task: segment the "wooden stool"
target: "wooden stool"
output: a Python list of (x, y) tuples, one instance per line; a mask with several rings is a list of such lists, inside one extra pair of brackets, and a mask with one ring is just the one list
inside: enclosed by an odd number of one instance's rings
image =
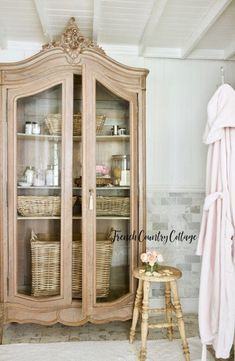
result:
[[(147, 350), (146, 348), (148, 328), (167, 328), (167, 334), (170, 341), (173, 339), (173, 326), (178, 326), (182, 342), (183, 353), (186, 361), (190, 361), (190, 354), (185, 332), (185, 330), (180, 300), (178, 294), (177, 281), (182, 275), (181, 271), (175, 268), (168, 266), (160, 266), (157, 275), (146, 276), (143, 268), (135, 269), (133, 274), (139, 281), (134, 307), (133, 314), (132, 324), (130, 332), (130, 343), (133, 343), (136, 331), (136, 327), (140, 312), (142, 317), (141, 328), (141, 348), (139, 361), (145, 361)], [(155, 282), (160, 283), (165, 283), (165, 307), (160, 309), (149, 309), (149, 296), (150, 284)], [(161, 313), (165, 311), (166, 323), (148, 324), (149, 313)], [(177, 323), (172, 322), (172, 311), (174, 311), (176, 315)], [(173, 299), (173, 304), (171, 300), (171, 292)]]

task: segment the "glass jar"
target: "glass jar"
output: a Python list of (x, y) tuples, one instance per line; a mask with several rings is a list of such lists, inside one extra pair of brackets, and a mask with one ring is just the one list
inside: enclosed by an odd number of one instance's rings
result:
[(25, 134), (29, 134), (28, 135), (32, 134), (32, 122), (26, 121), (25, 124)]
[(33, 184), (33, 185), (38, 187), (45, 186), (45, 171), (42, 169), (38, 169), (35, 173)]
[(130, 156), (128, 155), (113, 155), (112, 158), (112, 172), (113, 184), (116, 186), (130, 186)]
[(27, 184), (31, 186), (32, 185), (33, 185), (34, 178), (35, 172), (35, 167), (31, 166), (27, 166), (24, 172), (24, 175), (26, 179)]
[(46, 172), (46, 185), (49, 186), (54, 186), (54, 170), (53, 165), (48, 165)]
[(40, 126), (37, 122), (33, 122), (32, 125), (32, 134), (37, 135), (41, 134), (40, 133)]

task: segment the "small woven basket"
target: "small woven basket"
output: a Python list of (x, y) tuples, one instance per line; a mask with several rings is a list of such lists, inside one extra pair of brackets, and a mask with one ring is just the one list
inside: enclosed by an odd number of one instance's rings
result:
[[(104, 187), (109, 185), (112, 184), (112, 179), (107, 177), (96, 177), (96, 186), (99, 187)], [(79, 177), (74, 179), (74, 183), (77, 187), (81, 187), (82, 185), (82, 177)]]
[(62, 115), (60, 114), (48, 114), (46, 118), (45, 119), (45, 123), (48, 129), (49, 133), (49, 134), (54, 135), (61, 135), (62, 123)]
[[(42, 216), (60, 216), (61, 210), (61, 197), (57, 196), (18, 196), (17, 199), (17, 210), (20, 215), (25, 217)], [(77, 197), (73, 197), (73, 205), (75, 204)]]
[(96, 215), (99, 216), (123, 216), (127, 217), (130, 216), (130, 198), (128, 197), (108, 197), (98, 196), (96, 199)]
[[(32, 287), (31, 294), (35, 297), (46, 297), (60, 294), (60, 243), (56, 237), (51, 238), (51, 235), (43, 234), (36, 235), (33, 231), (30, 243), (31, 243), (32, 271)], [(110, 271), (111, 267), (113, 243), (111, 239), (98, 239), (96, 242), (96, 297), (102, 298), (108, 296), (110, 291)], [(72, 294), (73, 298), (82, 298), (82, 241), (72, 241)]]
[[(62, 118), (61, 114), (48, 114), (48, 115), (45, 119), (45, 123), (48, 129), (50, 135), (61, 135), (62, 129)], [(80, 136), (82, 132), (82, 117), (81, 113), (78, 113), (73, 115), (73, 135), (76, 136)], [(96, 118), (96, 133), (99, 134), (101, 133), (105, 122), (106, 117), (103, 115), (97, 115)]]

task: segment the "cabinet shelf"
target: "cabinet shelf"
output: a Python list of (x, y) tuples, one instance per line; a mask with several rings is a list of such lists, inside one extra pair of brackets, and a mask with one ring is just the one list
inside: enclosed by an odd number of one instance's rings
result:
[[(43, 140), (52, 141), (61, 141), (62, 136), (60, 135), (56, 135), (40, 134), (38, 135), (21, 133), (17, 133), (17, 137), (18, 139), (27, 140), (34, 140), (45, 141)], [(130, 139), (130, 135), (119, 135), (115, 136), (109, 135), (97, 135), (96, 138), (97, 141), (108, 141), (106, 142), (113, 141), (127, 141)], [(73, 140), (76, 142), (80, 142), (82, 140), (82, 136), (73, 136)]]
[(26, 187), (22, 186), (17, 186), (17, 189), (28, 189), (32, 190), (31, 189), (35, 190), (39, 189), (38, 190), (46, 189), (44, 190), (49, 189), (53, 189), (57, 190), (61, 189), (61, 187), (55, 186), (24, 186)]
[[(115, 186), (111, 187), (96, 187), (96, 191), (109, 191), (124, 190), (130, 190), (130, 186), (122, 186), (124, 187), (118, 186)], [(81, 187), (73, 187), (73, 190), (80, 190), (83, 188)]]
[[(29, 217), (17, 216), (17, 220), (36, 220), (53, 219), (61, 219), (61, 217), (57, 216), (36, 217), (37, 216)], [(129, 220), (130, 218), (131, 217), (114, 216), (99, 216), (95, 218), (98, 219), (112, 219), (125, 220)], [(71, 218), (76, 219), (82, 219), (82, 216), (74, 216)]]
[(130, 139), (130, 135), (97, 135), (96, 138), (97, 141), (129, 141)]
[[(129, 141), (130, 139), (130, 135), (114, 135), (116, 136), (110, 135), (96, 135), (96, 141), (99, 142), (103, 142), (120, 141)], [(73, 140), (76, 142), (78, 142), (82, 140), (82, 136), (73, 136)]]
[(103, 191), (103, 190), (107, 191), (112, 190), (112, 191), (119, 190), (130, 190), (130, 186), (114, 186), (112, 187), (96, 187), (96, 191), (100, 191), (99, 190)]
[(130, 220), (130, 217), (122, 216), (124, 217), (120, 216), (99, 216), (95, 218), (98, 220), (103, 220), (101, 219), (110, 220), (108, 219), (112, 220), (110, 219), (123, 220)]
[(61, 217), (59, 216), (50, 216), (42, 217), (44, 216), (39, 217), (35, 216), (29, 217), (17, 216), (17, 220), (39, 220), (54, 219), (61, 219)]
[(61, 141), (61, 136), (52, 135), (44, 134), (35, 135), (33, 134), (17, 133), (17, 137), (18, 139), (29, 140), (37, 140), (44, 141), (42, 140), (55, 141)]
[[(130, 220), (130, 217), (114, 216), (100, 216), (96, 217), (97, 220), (101, 220), (103, 219), (110, 220), (114, 219), (119, 220)], [(73, 219), (82, 219), (82, 216), (73, 216)]]

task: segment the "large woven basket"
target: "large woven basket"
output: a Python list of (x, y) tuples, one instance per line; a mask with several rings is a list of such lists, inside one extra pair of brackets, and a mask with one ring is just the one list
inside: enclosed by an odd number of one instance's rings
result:
[(31, 250), (32, 272), (32, 288), (31, 292), (34, 297), (53, 296), (59, 294), (60, 284), (60, 242), (45, 242), (37, 240), (31, 240)]
[(128, 197), (108, 197), (98, 196), (96, 199), (96, 215), (99, 216), (126, 216), (126, 217), (130, 216), (130, 198)]
[[(102, 298), (108, 296), (110, 291), (110, 272), (112, 257), (112, 244), (113, 244), (111, 240), (96, 240), (96, 297)], [(72, 262), (72, 290), (73, 298), (81, 298), (82, 294), (82, 245), (81, 241), (77, 241), (73, 243), (72, 251), (73, 249)]]
[[(42, 216), (60, 216), (61, 210), (61, 197), (57, 196), (18, 196), (17, 199), (17, 210), (20, 215), (25, 217)], [(75, 204), (77, 197), (73, 197), (73, 205)]]
[[(62, 127), (62, 118), (61, 114), (47, 114), (49, 115), (45, 118), (45, 122), (49, 132), (49, 134), (54, 135), (61, 135)], [(73, 135), (76, 136), (80, 136), (82, 132), (82, 117), (81, 113), (78, 113), (73, 115)], [(99, 134), (101, 133), (105, 122), (106, 117), (103, 115), (97, 115), (96, 118), (96, 133)]]
[[(34, 235), (31, 240), (32, 273), (32, 288), (31, 292), (34, 297), (38, 297), (58, 295), (60, 294), (60, 242), (56, 241), (45, 241), (46, 237), (42, 235), (38, 235), (43, 241)], [(110, 274), (112, 255), (112, 240), (96, 240), (96, 296), (100, 298), (108, 296), (110, 289)], [(82, 298), (82, 241), (72, 241), (72, 294), (73, 298)]]

